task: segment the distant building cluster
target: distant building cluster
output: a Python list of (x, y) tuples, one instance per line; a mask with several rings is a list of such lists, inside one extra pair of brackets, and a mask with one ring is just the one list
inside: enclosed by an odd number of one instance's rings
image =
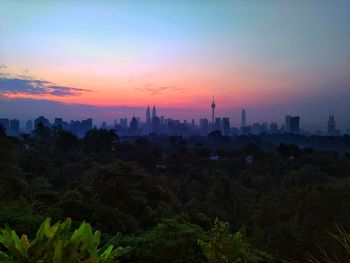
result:
[(44, 116), (40, 116), (34, 120), (34, 126), (32, 120), (27, 121), (24, 129), (20, 130), (20, 121), (16, 119), (12, 120), (6, 119), (0, 119), (0, 125), (4, 127), (5, 131), (8, 135), (16, 136), (21, 133), (30, 133), (34, 129), (41, 125), (45, 127), (51, 128), (55, 127), (70, 131), (80, 137), (83, 137), (88, 130), (92, 129), (92, 119), (88, 119), (80, 121), (73, 121), (73, 120), (68, 123), (64, 121), (60, 118), (55, 118), (54, 122), (52, 123), (46, 118)]
[[(299, 127), (300, 117), (298, 116), (286, 116), (285, 120), (285, 124), (279, 127), (277, 123), (254, 123), (251, 125), (247, 125), (246, 109), (243, 109), (241, 115), (241, 123), (240, 127), (231, 127), (230, 118), (226, 117), (221, 118), (216, 116), (216, 104), (213, 97), (211, 105), (211, 120), (204, 118), (199, 119), (198, 124), (193, 118), (191, 122), (168, 118), (164, 116), (158, 116), (156, 107), (152, 106), (152, 111), (149, 105), (145, 112), (145, 120), (144, 122), (138, 117), (133, 116), (129, 124), (127, 118), (121, 118), (119, 121), (115, 120), (113, 128), (117, 130), (118, 134), (122, 136), (135, 135), (164, 134), (163, 135), (175, 136), (184, 135), (182, 136), (195, 135), (206, 135), (211, 132), (216, 131), (220, 131), (222, 135), (226, 136), (245, 135), (257, 135), (263, 133), (293, 133), (297, 134), (301, 132)], [(105, 123), (101, 128), (106, 128)]]
[(5, 119), (0, 119), (0, 124), (5, 130), (5, 131), (8, 135), (17, 136), (20, 132), (20, 121), (17, 119), (11, 119), (13, 120)]
[[(213, 97), (211, 105), (211, 120), (204, 118), (199, 119), (198, 123), (193, 119), (189, 122), (165, 117), (158, 115), (156, 106), (146, 108), (144, 121), (134, 115), (128, 123), (128, 118), (122, 118), (115, 120), (113, 125), (108, 125), (104, 121), (100, 127), (101, 129), (115, 129), (120, 136), (131, 136), (155, 134), (173, 136), (206, 135), (211, 132), (216, 131), (220, 131), (222, 135), (226, 136), (249, 135), (258, 135), (262, 133), (271, 133), (276, 134), (281, 133), (302, 134), (306, 133), (300, 127), (300, 116), (293, 116), (289, 115), (285, 116), (284, 124), (280, 125), (274, 122), (270, 123), (265, 122), (261, 123), (256, 122), (250, 125), (247, 123), (247, 112), (243, 108), (241, 112), (241, 120), (240, 127), (233, 127), (230, 122), (230, 118), (226, 117), (221, 118), (216, 116), (216, 104)], [(32, 122), (31, 119), (27, 121), (24, 129), (20, 130), (20, 121), (16, 119), (0, 119), (0, 125), (4, 127), (7, 134), (14, 136), (18, 135), (23, 131), (29, 133), (40, 125), (51, 128), (58, 127), (70, 131), (80, 137), (83, 137), (88, 130), (92, 129), (93, 123), (91, 118), (86, 120), (65, 122), (62, 118), (55, 118), (53, 124), (43, 116), (40, 116)], [(340, 131), (336, 129), (336, 126), (334, 114), (330, 114), (327, 126), (327, 135), (334, 136), (340, 135)]]

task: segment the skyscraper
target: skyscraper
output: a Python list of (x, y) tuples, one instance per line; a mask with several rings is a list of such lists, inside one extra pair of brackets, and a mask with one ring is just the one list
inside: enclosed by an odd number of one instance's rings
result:
[(156, 112), (156, 108), (157, 107), (153, 106), (152, 113), (152, 118), (153, 118), (157, 116)]
[(35, 129), (38, 128), (39, 123), (40, 124), (44, 126), (45, 127), (49, 127), (50, 125), (49, 120), (44, 117), (45, 116), (42, 116), (38, 117), (38, 118), (34, 120), (34, 123)]
[(246, 110), (244, 109), (242, 109), (241, 116), (241, 128), (246, 127)]
[(10, 128), (10, 120), (8, 119), (0, 119), (0, 125), (6, 130), (4, 131), (8, 133)]
[(290, 130), (291, 124), (291, 117), (292, 116), (289, 115), (285, 116), (285, 130), (286, 132), (290, 132), (291, 128)]
[(138, 131), (138, 124), (137, 120), (135, 116), (133, 116), (130, 123), (130, 134), (132, 135), (136, 135)]
[(146, 134), (149, 134), (151, 131), (151, 121), (152, 123), (151, 115), (151, 111), (149, 106), (148, 105), (146, 112), (146, 121), (145, 130)]
[(215, 118), (215, 123), (213, 127), (214, 127), (214, 130), (220, 130), (220, 132), (222, 127), (221, 122), (221, 118)]
[(213, 95), (213, 100), (211, 105), (212, 111), (212, 125), (214, 128), (215, 115), (215, 111), (216, 105), (214, 100), (214, 96)]
[(202, 119), (200, 119), (200, 130), (201, 134), (206, 135), (207, 135), (208, 131), (208, 119), (204, 118)]
[(160, 133), (160, 118), (156, 116), (155, 115), (152, 119), (152, 132), (158, 134)]
[(334, 118), (334, 114), (330, 114), (329, 116), (328, 125), (328, 135), (335, 135), (336, 133), (336, 123)]
[(13, 135), (18, 135), (19, 133), (19, 128), (20, 124), (19, 120), (15, 119), (14, 119), (10, 121), (10, 134)]
[(230, 135), (230, 122), (229, 118), (223, 118), (222, 121), (222, 126), (223, 134), (227, 136)]
[(148, 105), (146, 112), (146, 123), (151, 120), (151, 115), (150, 108)]
[(294, 133), (299, 133), (300, 127), (299, 129), (300, 123), (300, 118), (299, 116), (295, 116), (291, 118), (291, 132)]
[(89, 118), (85, 120), (82, 120), (81, 123), (81, 136), (83, 136), (90, 130), (91, 130), (93, 125), (92, 124), (92, 120), (93, 119)]
[(291, 133), (299, 133), (300, 119), (300, 117), (298, 116), (293, 116), (287, 115), (285, 118), (285, 128), (286, 132)]
[(121, 118), (120, 121), (120, 125), (122, 129), (126, 129), (128, 125), (127, 124), (127, 118)]

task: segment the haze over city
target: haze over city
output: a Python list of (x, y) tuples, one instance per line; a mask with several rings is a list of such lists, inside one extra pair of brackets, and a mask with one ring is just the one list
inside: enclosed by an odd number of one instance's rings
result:
[(338, 128), (344, 130), (350, 127), (349, 113), (350, 87), (350, 17), (348, 13), (350, 6), (348, 1), (291, 1), (175, 1), (40, 1), (1, 1), (0, 8), (0, 106), (1, 117), (25, 120), (44, 115), (49, 118), (82, 119), (92, 117), (97, 123), (137, 115), (143, 118), (146, 106), (156, 104), (161, 115), (184, 120), (210, 118), (211, 95), (215, 95), (217, 116), (230, 118), (233, 125), (239, 125), (241, 108), (247, 109), (249, 122), (284, 122), (284, 115), (301, 115), (301, 126), (307, 129), (326, 130), (329, 112), (334, 112)]

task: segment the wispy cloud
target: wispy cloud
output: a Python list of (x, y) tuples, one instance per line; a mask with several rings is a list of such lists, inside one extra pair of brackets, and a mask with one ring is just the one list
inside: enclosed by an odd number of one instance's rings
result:
[(0, 95), (14, 95), (18, 94), (33, 95), (49, 95), (58, 97), (71, 96), (75, 96), (80, 94), (84, 92), (90, 92), (90, 90), (70, 87), (56, 85), (53, 83), (45, 80), (35, 79), (23, 76), (11, 77), (4, 76), (0, 76)]
[(4, 64), (0, 64), (0, 69), (6, 69), (8, 67)]
[(140, 88), (136, 87), (134, 89), (141, 91), (147, 92), (151, 94), (152, 95), (158, 95), (164, 93), (162, 92), (177, 91), (182, 92), (185, 90), (182, 88), (170, 86), (154, 87), (150, 87), (150, 84), (146, 84), (145, 86)]

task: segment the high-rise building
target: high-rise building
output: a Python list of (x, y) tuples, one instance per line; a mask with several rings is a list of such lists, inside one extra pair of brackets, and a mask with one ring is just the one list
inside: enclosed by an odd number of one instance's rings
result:
[(136, 118), (134, 117), (136, 116), (133, 116), (130, 123), (130, 134), (132, 135), (136, 135), (138, 131), (138, 123)]
[(107, 125), (106, 121), (103, 121), (100, 127), (102, 129), (107, 129)]
[(121, 118), (120, 121), (120, 125), (122, 129), (126, 129), (128, 125), (127, 124), (127, 118)]
[(215, 118), (214, 130), (220, 130), (221, 132), (221, 118)]
[(223, 134), (227, 136), (230, 135), (231, 135), (231, 131), (230, 122), (229, 118), (225, 117), (227, 118), (223, 118), (222, 121), (222, 126)]
[(45, 127), (49, 127), (50, 125), (49, 120), (44, 117), (45, 116), (42, 116), (38, 117), (38, 118), (34, 120), (34, 123), (35, 129), (37, 128), (39, 124), (43, 125)]
[(239, 133), (239, 129), (236, 127), (232, 127), (231, 132), (233, 136), (237, 136)]
[(160, 133), (160, 118), (156, 116), (155, 115), (152, 119), (152, 132), (158, 134)]
[(287, 115), (285, 118), (285, 128), (286, 132), (291, 133), (299, 133), (300, 119), (300, 117), (298, 116), (293, 116)]
[(149, 105), (146, 110), (146, 115), (145, 130), (146, 134), (149, 134), (151, 131), (151, 122), (152, 124), (151, 111)]
[(151, 110), (149, 106), (148, 105), (146, 112), (146, 123), (149, 121), (151, 121)]
[(211, 105), (212, 113), (212, 125), (214, 129), (215, 112), (216, 105), (214, 100), (214, 96), (213, 95), (213, 100)]
[(286, 116), (285, 117), (285, 130), (286, 132), (290, 132), (291, 128), (290, 129), (291, 125), (291, 120), (292, 116), (288, 115)]
[(294, 116), (293, 118), (292, 116), (291, 123), (291, 132), (294, 133), (299, 133), (300, 127), (300, 117), (298, 116)]
[(0, 126), (2, 126), (5, 130), (6, 133), (8, 133), (10, 128), (10, 123), (9, 119), (0, 119)]
[(202, 119), (200, 119), (200, 130), (201, 134), (206, 135), (208, 134), (209, 124), (209, 123), (208, 119), (204, 118)]
[(152, 118), (156, 117), (157, 116), (156, 112), (156, 108), (157, 107), (153, 106), (152, 111)]
[(242, 109), (241, 116), (241, 128), (246, 127), (246, 110), (244, 109)]
[(14, 135), (18, 135), (20, 130), (20, 124), (19, 120), (15, 119), (14, 119), (10, 121), (10, 134), (16, 136)]
[(328, 125), (328, 135), (336, 135), (336, 124), (334, 116), (334, 114), (330, 114), (329, 116)]
[(92, 129), (92, 120), (93, 119), (89, 118), (85, 120), (82, 120), (82, 127), (84, 135), (87, 131), (88, 131)]
[(262, 127), (260, 123), (253, 123), (252, 128), (252, 134), (257, 135), (261, 133), (262, 131)]
[(242, 135), (247, 135), (252, 134), (252, 126), (248, 125), (248, 126), (241, 127), (240, 132)]

